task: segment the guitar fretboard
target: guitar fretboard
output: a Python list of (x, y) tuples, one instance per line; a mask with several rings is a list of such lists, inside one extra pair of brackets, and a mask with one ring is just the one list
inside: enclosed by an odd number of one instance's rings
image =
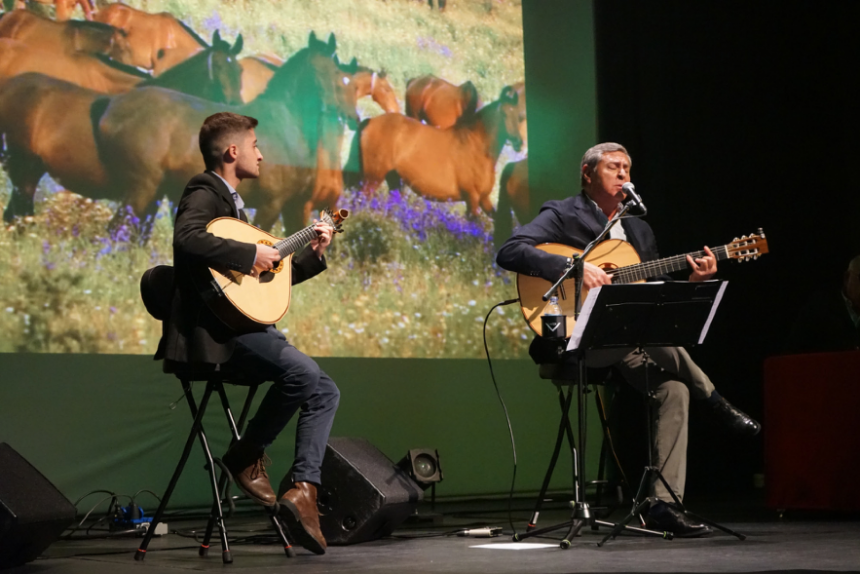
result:
[[(686, 259), (687, 254), (657, 260), (645, 262), (607, 271), (612, 278), (613, 283), (630, 283), (689, 268), (689, 264)], [(729, 258), (728, 244), (711, 250), (717, 261)], [(705, 252), (701, 250), (688, 254), (694, 259), (705, 256)]]
[(309, 242), (318, 236), (317, 232), (313, 229), (313, 226), (309, 226), (278, 242), (274, 246), (279, 252), (282, 259), (297, 251)]

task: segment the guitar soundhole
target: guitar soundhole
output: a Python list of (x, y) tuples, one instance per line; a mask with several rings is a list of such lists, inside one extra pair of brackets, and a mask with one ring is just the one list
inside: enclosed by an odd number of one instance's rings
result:
[(604, 262), (599, 265), (599, 267), (605, 271), (618, 269), (618, 267), (616, 264), (609, 262)]

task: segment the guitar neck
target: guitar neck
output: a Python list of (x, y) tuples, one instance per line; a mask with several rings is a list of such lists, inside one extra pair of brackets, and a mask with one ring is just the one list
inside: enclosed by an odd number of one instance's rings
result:
[[(630, 283), (643, 280), (660, 275), (689, 268), (689, 264), (686, 259), (688, 254), (694, 259), (707, 255), (701, 250), (686, 254), (630, 265), (608, 272), (612, 277), (613, 283)], [(728, 244), (711, 250), (717, 261), (729, 258)]]
[(309, 242), (317, 237), (318, 233), (314, 230), (313, 226), (309, 226), (276, 243), (274, 246), (279, 251), (281, 258), (284, 258), (300, 249)]

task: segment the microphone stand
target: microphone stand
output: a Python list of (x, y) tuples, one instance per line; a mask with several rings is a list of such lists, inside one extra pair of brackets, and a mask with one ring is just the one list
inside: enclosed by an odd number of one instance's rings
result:
[(584, 264), (587, 257), (599, 243), (601, 243), (609, 233), (611, 229), (621, 218), (625, 216), (634, 202), (622, 203), (622, 209), (618, 210), (599, 235), (591, 242), (586, 247), (582, 253), (574, 257), (573, 263), (568, 267), (562, 275), (550, 288), (542, 297), (542, 301), (548, 301), (558, 289), (564, 281), (572, 276), (576, 278), (575, 289), (575, 319), (578, 319), (581, 309), (581, 297), (584, 274)]
[[(671, 539), (673, 534), (628, 526), (627, 524), (619, 525), (599, 520), (591, 513), (589, 505), (585, 500), (584, 474), (586, 418), (585, 396), (587, 384), (585, 361), (585, 349), (580, 348), (576, 350), (579, 373), (577, 394), (578, 426), (578, 447), (574, 454), (575, 479), (574, 490), (575, 499), (571, 503), (571, 517), (568, 523), (552, 526), (529, 532), (523, 535), (514, 535), (514, 541), (520, 541), (528, 537), (539, 535), (569, 524), (569, 531), (559, 545), (563, 549), (568, 549), (585, 524), (590, 524), (594, 530), (599, 526), (610, 527), (613, 533), (623, 530), (635, 531), (642, 534)], [(603, 230), (583, 251), (544, 295), (542, 300), (547, 301), (559, 288), (563, 282), (572, 276), (575, 277), (575, 318), (578, 319), (581, 311), (585, 260), (597, 245), (602, 242), (616, 223), (626, 215), (632, 205), (638, 202), (634, 200), (624, 204), (608, 222)], [(569, 410), (573, 393), (571, 389), (563, 409), (564, 417)]]

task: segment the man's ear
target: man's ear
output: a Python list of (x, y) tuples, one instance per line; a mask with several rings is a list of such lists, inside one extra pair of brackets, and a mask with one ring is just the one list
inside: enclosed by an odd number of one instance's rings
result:
[(582, 167), (582, 177), (584, 181), (588, 184), (592, 183), (592, 180), (590, 171), (588, 165), (586, 165)]
[(238, 146), (235, 144), (230, 144), (223, 154), (223, 158), (225, 163), (232, 162), (236, 160), (238, 156)]

